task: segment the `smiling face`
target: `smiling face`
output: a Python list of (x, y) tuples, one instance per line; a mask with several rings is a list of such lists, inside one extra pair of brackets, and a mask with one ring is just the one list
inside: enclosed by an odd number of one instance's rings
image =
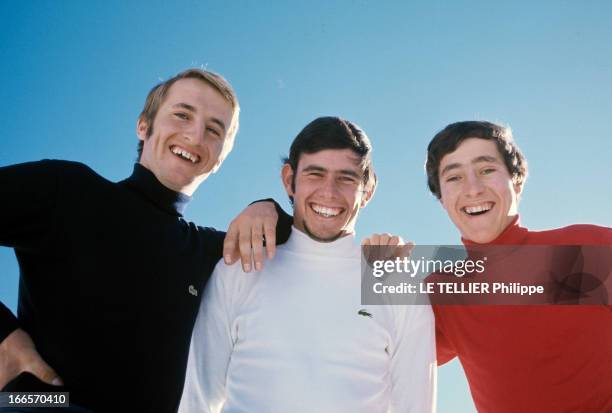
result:
[(232, 121), (233, 111), (232, 105), (214, 87), (199, 79), (187, 78), (176, 81), (170, 88), (154, 119), (151, 132), (146, 121), (140, 118), (137, 128), (138, 138), (144, 142), (140, 163), (152, 172), (163, 185), (175, 191), (191, 195), (206, 178), (219, 167), (231, 148), (231, 143), (227, 133)]
[(298, 162), (297, 171), (294, 172), (289, 164), (285, 164), (282, 170), (283, 183), (289, 196), (293, 196), (294, 206), (294, 226), (318, 241), (329, 242), (353, 232), (356, 219), (360, 208), (364, 207), (370, 199), (373, 190), (364, 191), (363, 174), (363, 167), (358, 156), (350, 149), (328, 149), (313, 153), (302, 153)]
[(456, 150), (444, 156), (440, 163), (439, 169), (440, 173), (439, 178), (441, 197), (440, 201), (451, 219), (460, 232), (463, 238), (479, 243), (488, 243), (496, 239), (518, 214), (518, 196), (521, 190), (520, 185), (514, 184), (495, 143), (490, 140), (475, 138), (467, 138), (459, 145)]

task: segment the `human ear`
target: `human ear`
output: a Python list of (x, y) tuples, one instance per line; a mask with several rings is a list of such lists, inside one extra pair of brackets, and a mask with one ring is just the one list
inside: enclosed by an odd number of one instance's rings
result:
[(294, 172), (291, 166), (287, 163), (285, 163), (281, 171), (281, 177), (283, 185), (284, 186), (288, 196), (293, 196), (293, 186)]
[(517, 195), (519, 195), (521, 194), (523, 185), (521, 184), (516, 183), (512, 185), (514, 185), (514, 189)]
[(372, 198), (375, 192), (377, 187), (377, 183), (375, 181), (374, 184), (368, 189), (363, 192), (363, 195), (360, 204), (360, 208), (364, 208), (369, 202)]
[(142, 118), (142, 117), (138, 119), (137, 124), (136, 132), (139, 139), (144, 142), (146, 139), (148, 134), (148, 130), (149, 130), (147, 121)]
[(522, 192), (523, 184), (514, 183), (513, 186), (517, 198), (517, 202), (520, 201)]

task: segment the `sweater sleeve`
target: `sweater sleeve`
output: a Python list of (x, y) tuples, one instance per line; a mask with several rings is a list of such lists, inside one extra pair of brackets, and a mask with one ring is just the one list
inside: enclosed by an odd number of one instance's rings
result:
[(410, 305), (408, 306), (397, 306), (394, 341), (391, 356), (391, 413), (416, 412), (431, 412), (435, 411), (436, 378), (437, 372), (435, 356), (434, 320), (431, 305)]
[(234, 344), (231, 328), (231, 294), (226, 284), (234, 279), (231, 273), (233, 267), (226, 266), (223, 262), (219, 262), (214, 271), (204, 293), (192, 336), (186, 373), (185, 383), (178, 413), (200, 412), (213, 413), (221, 412), (225, 399), (226, 391), (225, 387), (227, 371)]
[[(2, 200), (0, 204), (0, 245), (35, 253), (42, 250), (50, 239), (58, 189), (58, 178), (59, 162), (47, 160), (0, 167), (0, 192)], [(0, 303), (0, 342), (19, 326), (16, 318), (6, 306)]]
[(47, 161), (33, 162), (8, 166), (0, 168), (0, 191), (3, 200), (0, 204), (0, 245), (24, 250), (35, 251), (43, 247), (49, 236), (52, 224), (52, 219), (57, 201), (58, 183), (58, 161)]
[(18, 328), (19, 328), (19, 324), (17, 319), (9, 309), (0, 301), (0, 343), (11, 333)]

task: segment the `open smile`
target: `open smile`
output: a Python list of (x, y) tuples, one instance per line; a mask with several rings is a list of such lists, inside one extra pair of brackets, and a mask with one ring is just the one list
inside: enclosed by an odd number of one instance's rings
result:
[(319, 204), (311, 203), (309, 205), (313, 212), (320, 216), (324, 218), (334, 218), (338, 216), (343, 212), (344, 212), (344, 208), (324, 206)]
[(483, 215), (490, 211), (494, 206), (494, 202), (484, 202), (479, 204), (463, 207), (462, 206), (461, 211), (469, 216), (478, 216)]
[(190, 152), (183, 148), (176, 145), (172, 145), (171, 147), (170, 145), (170, 151), (179, 158), (184, 160), (189, 161), (193, 164), (197, 164), (200, 160), (200, 156), (191, 152)]

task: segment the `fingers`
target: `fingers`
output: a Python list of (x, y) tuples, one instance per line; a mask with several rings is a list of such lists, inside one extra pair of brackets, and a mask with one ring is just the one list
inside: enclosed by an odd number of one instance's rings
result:
[(404, 244), (404, 245), (409, 255), (411, 254), (415, 247), (415, 243), (411, 241), (409, 241)]
[(276, 254), (276, 223), (272, 224), (264, 223), (264, 231), (266, 238), (266, 250), (268, 253), (268, 259), (270, 260), (274, 258), (274, 254)]
[(409, 257), (414, 246), (412, 242), (405, 244), (404, 240), (399, 236), (388, 233), (383, 233), (381, 234), (373, 234), (369, 237), (365, 238), (361, 243), (363, 247), (368, 247), (364, 249), (365, 256), (368, 262), (372, 262), (376, 260), (386, 260), (401, 257)]
[(383, 242), (383, 238), (385, 234), (373, 234), (362, 242), (362, 246), (367, 247), (363, 249), (367, 261), (371, 264), (377, 260), (381, 257), (380, 248), (381, 250), (381, 243)]
[(388, 233), (385, 233), (380, 235), (380, 245), (382, 246), (389, 245), (389, 240), (391, 239), (392, 235)]
[(251, 271), (251, 256), (252, 252), (251, 248), (252, 242), (252, 234), (251, 227), (247, 226), (248, 228), (241, 227), (239, 233), (238, 237), (239, 241), (239, 253), (243, 271), (247, 273)]
[[(258, 253), (262, 257), (263, 241), (256, 242), (254, 241), (257, 236), (261, 237), (261, 231), (253, 230), (250, 223), (244, 220), (236, 219), (230, 225), (223, 244), (223, 258), (226, 265), (232, 265), (240, 258), (242, 267), (245, 272), (251, 272), (251, 258), (252, 252)], [(252, 245), (254, 244), (257, 251), (252, 251)], [(264, 260), (261, 257), (260, 262)]]
[[(251, 223), (246, 223), (240, 230), (239, 243), (241, 260), (243, 264), (243, 268), (245, 272), (249, 272), (251, 268), (251, 257), (256, 270), (259, 271), (263, 269), (264, 261), (264, 237), (266, 242), (267, 257), (270, 259), (274, 258), (276, 242), (276, 218), (268, 218), (264, 219), (258, 218), (254, 218)], [(250, 243), (245, 242), (250, 232)]]
[(264, 220), (264, 229), (263, 227), (266, 242), (266, 246), (267, 254), (268, 259), (273, 259), (275, 254), (276, 246), (276, 229), (278, 218), (268, 218)]
[(238, 243), (238, 225), (236, 221), (232, 221), (225, 237), (223, 247), (223, 253), (224, 261), (226, 265), (230, 265), (234, 263), (238, 258), (238, 250), (239, 252)]
[(254, 220), (236, 219), (231, 223), (225, 238), (223, 248), (223, 254), (225, 265), (231, 265), (236, 262), (240, 257), (242, 267), (245, 272), (251, 272), (252, 254), (255, 259), (255, 267), (261, 270), (263, 261), (263, 225), (260, 220), (259, 224)]
[(57, 386), (63, 385), (63, 382), (56, 372), (43, 360), (37, 352), (32, 352), (29, 356), (25, 366), (24, 371), (27, 371), (31, 373), (42, 381), (49, 384)]
[(389, 242), (388, 245), (395, 246), (400, 246), (404, 245), (404, 243), (403, 239), (399, 236), (392, 236), (389, 238)]
[(264, 255), (263, 241), (265, 236), (267, 253), (268, 258), (273, 258), (275, 253), (276, 237), (276, 227), (278, 219), (278, 215), (273, 202), (265, 201), (261, 202), (257, 202), (249, 206), (237, 217), (232, 222), (225, 238), (223, 254), (225, 263), (229, 265), (233, 264), (239, 257), (241, 261), (242, 267), (245, 272), (250, 272), (252, 263), (257, 271), (263, 269)]
[(395, 245), (403, 245), (403, 241), (401, 237), (393, 235), (389, 233), (383, 233), (381, 234), (373, 234), (367, 238), (362, 241), (362, 245), (374, 245), (378, 246)]
[(251, 244), (252, 252), (255, 268), (259, 272), (263, 267), (263, 223), (260, 225), (254, 225), (251, 230)]
[(276, 210), (275, 204), (272, 202), (260, 202), (262, 208), (265, 208), (265, 212), (261, 214), (263, 218), (263, 230), (265, 238), (267, 255), (268, 259), (273, 259), (275, 254), (276, 248), (276, 232), (278, 221), (278, 213)]
[(17, 329), (7, 336), (0, 344), (0, 389), (24, 371), (30, 372), (44, 382), (54, 385), (64, 385), (61, 379), (57, 374), (40, 356), (35, 347), (33, 342), (28, 334), (23, 329)]

